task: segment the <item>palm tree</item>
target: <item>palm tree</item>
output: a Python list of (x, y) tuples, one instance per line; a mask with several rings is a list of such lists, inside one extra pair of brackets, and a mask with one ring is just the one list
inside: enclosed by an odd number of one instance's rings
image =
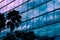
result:
[[(8, 28), (10, 28), (10, 33), (14, 30), (14, 28), (20, 26), (20, 23), (21, 23), (21, 19), (22, 18), (18, 11), (15, 10), (11, 11), (6, 15), (6, 17), (4, 17), (4, 14), (0, 13), (0, 31), (2, 31), (3, 29), (5, 29), (5, 26), (7, 26)], [(9, 36), (7, 35), (7, 37), (4, 38), (4, 40), (6, 39), (7, 40), (7, 39), (10, 39), (10, 40), (15, 40), (15, 37), (11, 35), (9, 35)], [(9, 20), (9, 21), (6, 21)], [(13, 37), (13, 39), (12, 38)], [(11, 38), (10, 37), (11, 37)]]
[(7, 14), (7, 16), (8, 20), (12, 20), (8, 22), (7, 25), (9, 28), (10, 26), (11, 31), (16, 27), (14, 26), (18, 27), (21, 22), (21, 18), (22, 18), (20, 14), (19, 16), (19, 12), (15, 10), (11, 11)]
[(13, 22), (9, 21), (7, 24), (7, 26), (11, 29), (9, 30), (13, 31), (15, 26)]

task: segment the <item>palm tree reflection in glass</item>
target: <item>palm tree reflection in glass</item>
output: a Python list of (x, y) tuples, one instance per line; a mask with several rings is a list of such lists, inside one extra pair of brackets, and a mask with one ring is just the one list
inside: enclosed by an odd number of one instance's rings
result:
[(5, 23), (6, 21), (4, 16), (5, 15), (0, 13), (0, 33), (1, 31), (5, 26)]
[(13, 30), (15, 27), (15, 26), (18, 27), (20, 25), (21, 21), (21, 16), (20, 16), (18, 11), (12, 10), (14, 11), (10, 11), (7, 15), (8, 20), (12, 20), (8, 22), (7, 23), (8, 28), (9, 27), (12, 32)]

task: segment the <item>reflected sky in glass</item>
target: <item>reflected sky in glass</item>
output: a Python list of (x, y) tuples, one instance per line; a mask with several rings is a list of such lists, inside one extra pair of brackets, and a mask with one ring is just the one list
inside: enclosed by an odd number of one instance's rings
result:
[[(52, 0), (51, 2), (49, 2), (41, 6), (40, 6), (34, 9), (32, 9), (27, 12), (25, 12), (25, 13), (21, 14), (22, 17), (22, 19), (24, 21), (37, 16), (53, 10), (58, 8), (60, 8), (60, 5), (59, 4), (60, 4), (60, 0)], [(60, 18), (60, 16), (59, 17), (60, 13), (59, 13), (55, 11), (56, 15), (53, 15), (54, 13), (52, 13), (51, 16), (50, 13), (48, 14), (48, 16), (46, 15), (46, 16), (43, 16), (36, 19), (32, 19), (33, 20), (26, 23), (21, 24), (22, 26), (20, 26), (19, 28), (17, 28), (17, 30), (25, 30), (26, 29), (32, 28), (32, 29), (35, 28), (35, 25), (37, 27), (37, 24), (41, 26), (42, 25), (43, 26), (45, 24), (46, 20), (49, 21), (47, 23), (49, 23), (54, 21), (54, 16), (55, 16), (55, 18), (57, 22), (57, 20), (60, 21), (59, 18)], [(56, 31), (56, 35), (60, 34), (60, 32), (58, 31), (60, 29), (60, 26), (59, 25), (60, 23), (57, 24), (55, 24), (55, 26), (53, 25), (47, 27), (44, 27), (39, 29), (34, 30), (35, 33), (38, 35), (38, 34), (41, 34), (39, 36), (45, 36), (46, 35), (46, 28), (47, 28), (47, 34), (48, 36), (53, 36), (54, 33), (54, 26), (57, 29), (55, 30)], [(23, 3), (23, 2), (26, 2), (27, 0), (15, 0), (14, 2), (5, 7), (4, 8), (0, 9), (0, 11), (2, 13), (6, 12), (7, 11)], [(15, 10), (18, 10), (19, 12), (22, 12), (28, 10), (30, 8), (34, 7), (31, 5), (33, 3), (32, 0), (29, 2), (27, 4), (29, 3), (29, 8), (27, 7), (27, 5), (25, 4), (15, 9)], [(0, 6), (0, 7), (4, 6), (5, 4), (2, 2), (2, 3), (0, 3), (0, 5), (2, 5), (2, 6)], [(39, 3), (36, 3), (36, 2), (38, 2), (37, 0), (35, 0), (35, 3), (38, 5)], [(5, 0), (6, 4), (8, 3)], [(46, 19), (46, 16), (49, 17)], [(32, 24), (35, 23), (34, 25)], [(25, 10), (24, 8), (26, 8)], [(30, 13), (29, 15), (28, 13)], [(4, 4), (4, 5), (1, 4)], [(34, 13), (32, 14), (32, 13)], [(40, 22), (38, 23), (38, 22)], [(27, 24), (28, 23), (28, 25)], [(41, 23), (41, 25), (40, 24)], [(24, 26), (22, 27), (22, 26)], [(32, 26), (34, 26), (32, 27)], [(21, 28), (23, 28), (21, 29)], [(33, 0), (34, 1), (34, 0)], [(9, 1), (8, 1), (9, 2)], [(36, 6), (36, 5), (35, 5)], [(34, 10), (34, 11), (33, 10)], [(32, 11), (33, 11), (33, 12)], [(60, 11), (59, 11), (60, 12)], [(16, 29), (15, 29), (16, 30)], [(39, 31), (38, 31), (39, 30)], [(44, 35), (43, 35), (44, 34)]]

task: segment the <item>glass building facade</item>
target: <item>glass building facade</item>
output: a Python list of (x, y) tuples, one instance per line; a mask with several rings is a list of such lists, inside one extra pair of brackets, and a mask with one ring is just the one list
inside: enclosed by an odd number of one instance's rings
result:
[[(32, 31), (37, 35), (41, 37), (45, 36), (52, 37), (53, 36), (55, 40), (60, 40), (60, 35), (59, 37), (60, 33), (60, 30), (59, 32), (60, 28), (60, 0), (9, 0), (10, 1), (7, 1), (8, 2), (3, 5), (2, 5), (3, 3), (4, 1), (0, 3), (1, 6), (2, 4), (1, 8), (0, 6), (0, 12), (3, 13), (7, 14), (8, 12), (8, 11), (12, 10), (16, 10), (20, 12), (20, 14), (22, 17), (22, 22), (19, 28), (14, 29), (16, 30), (27, 31)], [(6, 31), (8, 30), (7, 28)], [(5, 33), (4, 31), (3, 33)], [(13, 2), (12, 3), (12, 1), (13, 1)], [(7, 4), (7, 5), (6, 6), (6, 4)], [(5, 1), (6, 1), (6, 0), (5, 0)]]

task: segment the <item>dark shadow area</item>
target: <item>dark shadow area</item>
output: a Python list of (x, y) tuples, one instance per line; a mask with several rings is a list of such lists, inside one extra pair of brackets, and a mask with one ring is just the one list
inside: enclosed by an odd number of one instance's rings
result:
[(46, 36), (42, 37), (38, 36), (33, 32), (32, 31), (26, 32), (20, 31), (16, 31), (12, 34), (8, 34), (5, 38), (2, 39), (5, 40), (9, 40), (7, 39), (12, 40), (17, 40), (17, 38), (20, 38), (22, 40), (54, 40), (54, 37), (50, 37)]
[(7, 34), (6, 37), (3, 38), (3, 40), (16, 40), (16, 37), (12, 34)]
[(5, 24), (6, 20), (5, 19), (4, 14), (1, 14), (0, 12), (0, 33), (2, 29), (5, 28)]

